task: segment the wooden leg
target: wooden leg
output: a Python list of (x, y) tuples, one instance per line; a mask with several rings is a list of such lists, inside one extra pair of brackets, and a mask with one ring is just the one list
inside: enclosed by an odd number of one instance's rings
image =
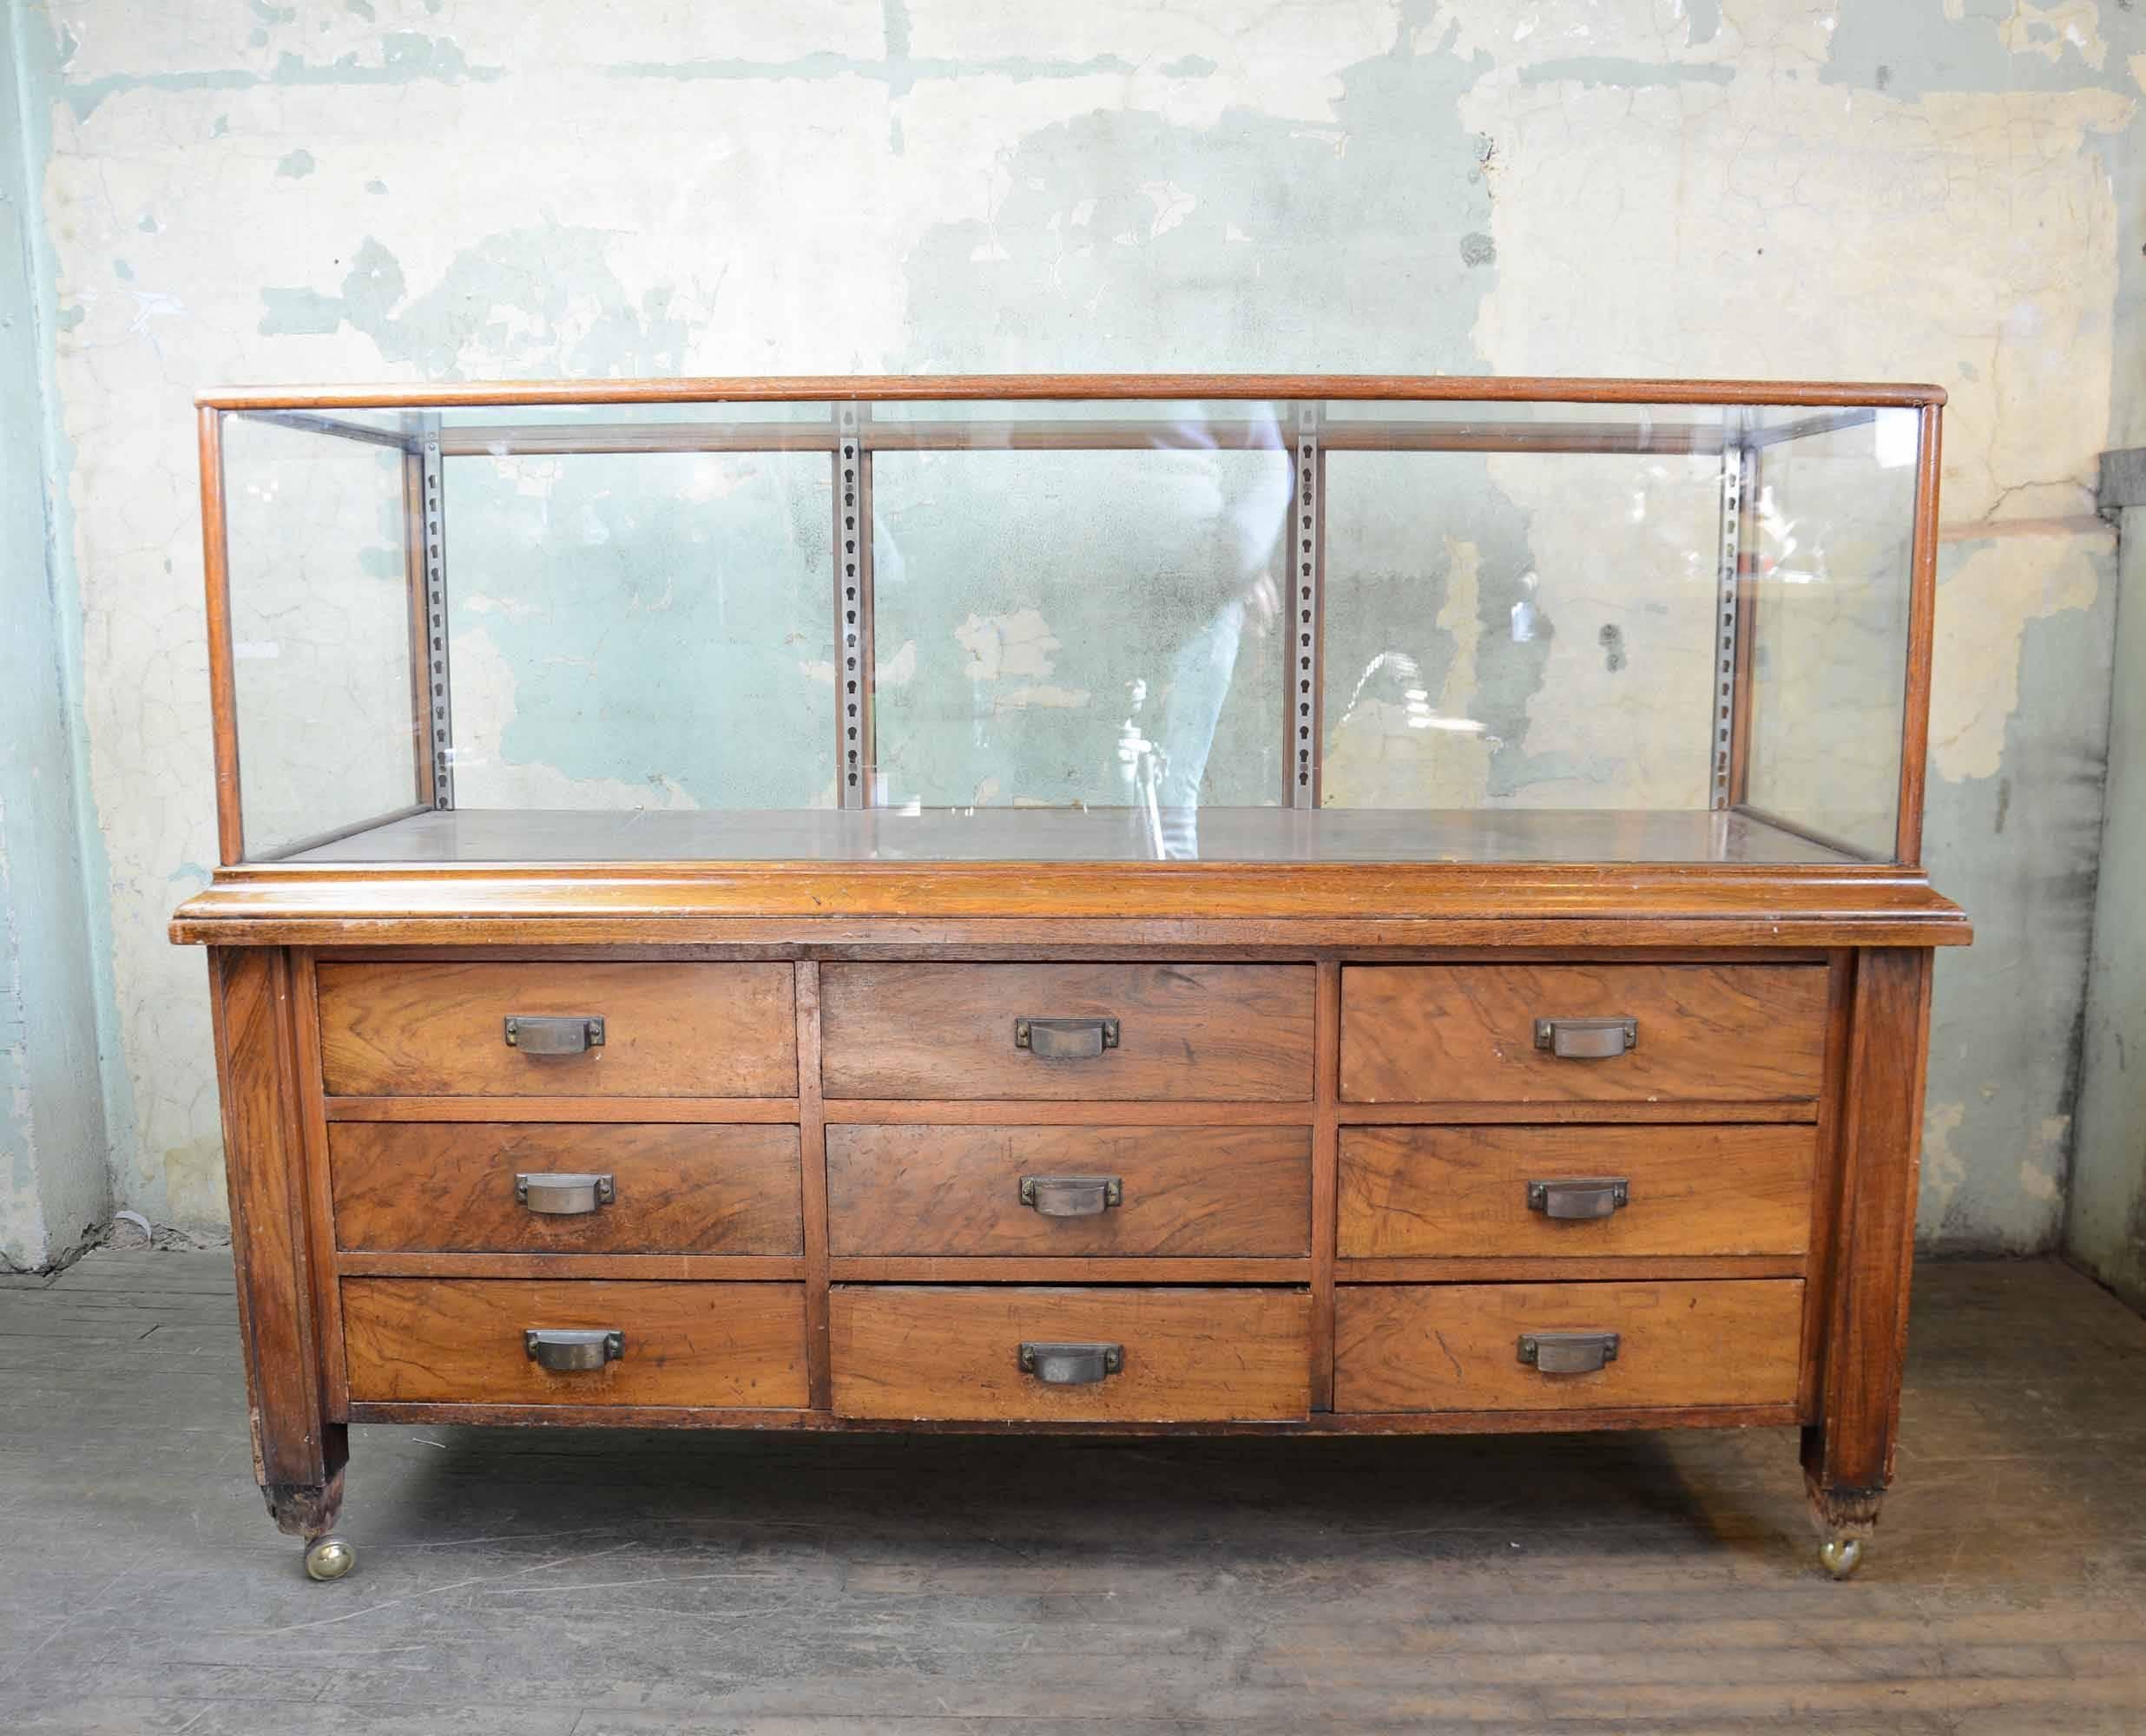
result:
[(313, 1301), (315, 1264), (326, 1253), (309, 1246), (291, 960), (281, 949), (212, 948), (209, 957), (236, 1279), (256, 1476), (272, 1516), (284, 1532), (315, 1539), (332, 1529), (341, 1504), (348, 1430), (328, 1417)]
[(1840, 1578), (1857, 1567), (1893, 1472), (1916, 1208), (1921, 1113), (1926, 1052), (1931, 955), (1926, 950), (1873, 950), (1860, 954), (1854, 970), (1833, 1247), (1832, 1308), (1826, 1322), (1818, 1421), (1803, 1433), (1803, 1460), (1814, 1513), (1825, 1535), (1825, 1565)]
[(344, 1494), (344, 1461), (346, 1457), (347, 1429), (340, 1425), (330, 1425), (326, 1432), (332, 1471), (323, 1483), (305, 1484), (263, 1483), (262, 1491), (269, 1511), (282, 1533), (312, 1539), (333, 1531), (339, 1519)]

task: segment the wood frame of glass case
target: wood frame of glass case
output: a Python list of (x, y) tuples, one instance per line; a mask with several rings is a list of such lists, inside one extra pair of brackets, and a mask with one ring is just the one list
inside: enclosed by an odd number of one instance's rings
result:
[[(174, 917), (173, 939), (208, 946), (257, 1463), (271, 1510), (328, 1578), (352, 1559), (333, 1529), (352, 1421), (1321, 1432), (1796, 1424), (1830, 1568), (1852, 1570), (1892, 1475), (1933, 948), (1970, 937), (1920, 868), (1942, 392), (1934, 387), (1720, 382), (1363, 378), (1025, 376), (1022, 378), (716, 380), (211, 392), (199, 401), (220, 870)], [(477, 860), (330, 860), (319, 845), (452, 806), (440, 462), (459, 452), (826, 451), (836, 503), (827, 593), (839, 661), (835, 747), (843, 806), (866, 805), (873, 761), (870, 493), (875, 450), (975, 442), (979, 422), (874, 421), (875, 404), (1116, 399), (1283, 402), (1295, 495), (1291, 608), (1311, 629), (1286, 652), (1282, 807), (1319, 808), (1325, 455), (1347, 449), (1719, 454), (1722, 496), (1710, 812), (1804, 838), (1814, 860), (1691, 860), (1545, 850), (1525, 860), (1450, 859), (896, 860), (846, 850), (650, 859), (535, 848)], [(247, 859), (223, 496), (225, 418), (262, 414), (401, 453), (416, 774), (408, 807)], [(1749, 517), (1770, 447), (1886, 410), (1917, 418), (1898, 796), (1890, 857), (1879, 860), (1747, 802), (1754, 692)], [(517, 406), (828, 404), (826, 424), (510, 420)], [(988, 432), (1008, 446), (1147, 445), (1148, 424), (1008, 416)], [(1486, 405), (1467, 421), (1320, 418), (1315, 406), (1357, 400)], [(1606, 412), (1636, 404), (1722, 411), (1654, 427)], [(438, 412), (475, 406), (504, 419), (463, 430)], [(1802, 412), (1784, 426), (1741, 417), (1758, 406)]]

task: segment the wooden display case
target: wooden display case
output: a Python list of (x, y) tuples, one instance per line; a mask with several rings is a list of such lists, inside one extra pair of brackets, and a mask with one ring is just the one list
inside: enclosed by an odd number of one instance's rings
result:
[(208, 954), (257, 1470), (271, 1511), (326, 1579), (355, 1558), (336, 1528), (351, 1423), (1328, 1433), (1795, 1425), (1828, 1568), (1853, 1571), (1893, 1474), (1933, 950), (1971, 936), (1919, 865), (1942, 391), (1928, 387), (1648, 381), (1057, 377), (980, 379), (775, 379), (216, 392), (200, 401), (221, 868), (171, 926)]

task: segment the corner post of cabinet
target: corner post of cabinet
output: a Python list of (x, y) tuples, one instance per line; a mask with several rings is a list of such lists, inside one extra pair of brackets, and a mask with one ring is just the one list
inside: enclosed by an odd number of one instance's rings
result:
[(241, 861), (244, 845), (228, 566), (222, 425), (224, 411), (205, 404), (197, 409), (201, 502), (203, 542), (207, 665), (210, 682), (216, 808), (220, 861), (226, 866)]
[(1920, 406), (1912, 551), (1894, 857), (1899, 863), (1912, 866), (1921, 863), (1934, 626), (1937, 551), (1939, 532), (1939, 483), (1941, 466), (1941, 405), (1930, 402)]
[(1872, 1530), (1893, 1472), (1906, 1333), (1928, 1031), (1932, 954), (1928, 949), (1867, 949), (1854, 959), (1846, 1075), (1840, 1109), (1837, 1207), (1832, 1217), (1832, 1294), (1820, 1352), (1818, 1414), (1803, 1435), (1803, 1462), (1814, 1516), (1830, 1535), (1857, 1538)]
[(291, 955), (277, 947), (212, 947), (208, 951), (214, 1031), (224, 1127), (233, 1247), (256, 1479), (280, 1530), (312, 1537), (332, 1529), (341, 1506), (347, 1427), (332, 1420), (315, 1299), (324, 1252), (313, 1240), (301, 1071), (316, 1059), (300, 1052), (296, 981)]

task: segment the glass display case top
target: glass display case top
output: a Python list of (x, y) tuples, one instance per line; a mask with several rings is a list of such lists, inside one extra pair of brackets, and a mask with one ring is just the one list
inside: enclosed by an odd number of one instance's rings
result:
[(681, 385), (471, 389), (459, 404), (442, 391), (210, 395), (206, 404), (213, 656), (220, 690), (227, 860), (390, 863), (813, 860), (1761, 863), (1912, 862), (1934, 503), (1936, 390), (1638, 382), (1195, 381), (738, 382), (703, 398)]

